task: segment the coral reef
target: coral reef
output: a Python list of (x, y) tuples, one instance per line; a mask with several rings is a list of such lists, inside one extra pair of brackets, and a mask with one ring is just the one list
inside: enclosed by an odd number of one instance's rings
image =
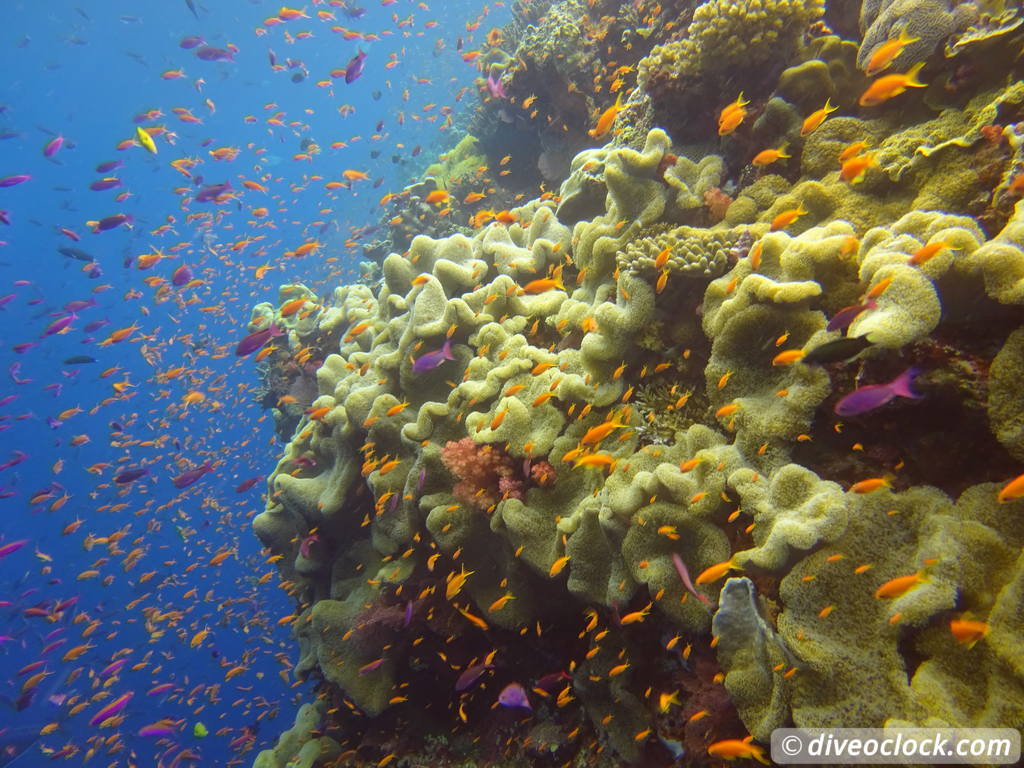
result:
[[(401, 199), (409, 218), (381, 263), (378, 283), (341, 286), (325, 301), (298, 284), (253, 311), (251, 331), (276, 325), (286, 333), (259, 352), (284, 449), (253, 530), (275, 557), (296, 601), (297, 675), (313, 678), (332, 709), (338, 747), (373, 763), (398, 748), (447, 761), (463, 747), (484, 759), (668, 766), (684, 747), (691, 765), (707, 765), (713, 742), (750, 736), (763, 743), (777, 726), (1004, 725), (1024, 722), (1022, 502), (1006, 490), (1024, 455), (1024, 204), (1021, 184), (1024, 106), (1020, 83), (993, 68), (973, 68), (971, 87), (957, 86), (958, 69), (977, 52), (1006, 54), (1016, 26), (942, 2), (864, 2), (860, 45), (821, 28), (823, 2), (711, 1), (638, 32), (646, 6), (569, 1), (519, 9), (506, 37), (517, 47), (483, 56), (482, 69), (518, 99), (487, 99), (474, 132)], [(562, 166), (549, 158), (547, 173), (561, 188), (513, 205), (514, 178), (497, 195), (512, 207), (500, 212), (442, 199), (463, 218), (454, 226), (427, 195), (460, 188), (505, 130), (520, 130), (558, 153), (577, 147), (599, 106), (593, 90), (567, 88), (638, 37), (632, 56), (647, 94), (630, 94), (609, 131)], [(865, 57), (895, 35), (900, 12), (916, 27), (934, 23), (896, 65), (926, 57), (948, 77), (903, 111), (859, 106)], [(715, 115), (742, 87), (753, 103), (737, 130), (716, 135)], [(536, 91), (554, 123), (573, 117), (573, 130), (527, 128), (523, 95)], [(262, 764), (275, 765), (304, 749), (305, 720)], [(683, 105), (670, 131), (650, 126), (652, 118)], [(499, 109), (518, 114), (504, 129), (488, 123)], [(978, 42), (985, 23), (1010, 30)], [(768, 147), (778, 153), (772, 162), (753, 161)], [(951, 34), (952, 57), (937, 50)]]

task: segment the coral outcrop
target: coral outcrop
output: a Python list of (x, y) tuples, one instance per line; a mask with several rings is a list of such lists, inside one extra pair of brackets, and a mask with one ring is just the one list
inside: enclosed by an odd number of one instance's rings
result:
[[(944, 2), (865, 2), (860, 45), (819, 28), (822, 1), (709, 2), (698, 5), (680, 37), (655, 49), (639, 66), (654, 111), (722, 89), (723, 77), (750, 83), (758, 102), (733, 136), (715, 134), (716, 101), (695, 108), (679, 136), (623, 112), (634, 134), (576, 153), (559, 188), (443, 235), (416, 233), (381, 259), (379, 283), (341, 286), (325, 302), (301, 285), (283, 286), (277, 302), (257, 305), (252, 325), (285, 330), (260, 362), (285, 448), (253, 530), (274, 555), (296, 601), (297, 676), (313, 678), (342, 735), (313, 737), (310, 712), (259, 765), (277, 765), (337, 747), (383, 761), (395, 734), (424, 755), (446, 739), (494, 754), (668, 766), (683, 743), (693, 764), (707, 764), (711, 742), (750, 735), (763, 743), (778, 726), (991, 726), (1024, 723), (1024, 670), (1021, 663), (1023, 502), (999, 490), (1018, 473), (1023, 450), (1024, 272), (1020, 85), (979, 67), (973, 95), (921, 95), (905, 113), (860, 110), (864, 57), (895, 34), (896, 15), (931, 28), (903, 56), (942, 66), (941, 42), (984, 21)], [(569, 82), (594, 62), (592, 46), (568, 46), (583, 30), (622, 31), (623, 14), (595, 20), (588, 5), (572, 0), (517, 30), (536, 49), (524, 64), (492, 51), (486, 72), (519, 93), (538, 61)], [(474, 164), (489, 138), (449, 154), (452, 167)], [(767, 146), (785, 148), (785, 164), (750, 162)], [(808, 129), (804, 121), (828, 100), (841, 111)], [(466, 171), (435, 167), (435, 191)], [(587, 116), (593, 107), (582, 98), (561, 108)], [(864, 161), (856, 176), (844, 164), (852, 157)]]

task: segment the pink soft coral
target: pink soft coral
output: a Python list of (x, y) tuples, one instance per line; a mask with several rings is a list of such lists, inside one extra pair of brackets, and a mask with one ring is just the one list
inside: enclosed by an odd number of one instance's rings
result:
[(712, 224), (718, 223), (724, 219), (728, 208), (733, 201), (733, 198), (716, 186), (704, 191), (704, 198), (709, 217)]
[(458, 480), (453, 488), (453, 494), (463, 502), (483, 511), (489, 511), (502, 500), (508, 498), (522, 499), (528, 480), (544, 488), (553, 484), (556, 477), (554, 469), (547, 461), (530, 462), (526, 460), (520, 470), (515, 460), (499, 447), (487, 444), (478, 444), (469, 436), (458, 441), (446, 443), (441, 453), (442, 461)]

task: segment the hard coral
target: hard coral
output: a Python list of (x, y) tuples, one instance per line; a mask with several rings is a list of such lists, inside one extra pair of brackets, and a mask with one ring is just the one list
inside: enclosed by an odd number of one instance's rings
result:
[(744, 82), (747, 95), (757, 99), (773, 86), (779, 72), (794, 59), (810, 26), (823, 16), (825, 0), (708, 0), (696, 8), (685, 34), (679, 39), (657, 46), (637, 64), (638, 84), (650, 97), (657, 123), (671, 131), (676, 140), (698, 139), (713, 123), (712, 113), (726, 102), (720, 98), (727, 92), (734, 93), (735, 82)]
[(768, 64), (775, 64), (794, 52), (807, 28), (824, 14), (825, 3), (821, 0), (708, 0), (695, 10), (692, 21), (682, 39), (657, 46), (648, 57), (641, 61), (639, 68), (640, 83), (646, 88), (658, 77), (681, 78), (696, 78), (734, 73), (738, 70), (751, 71)]

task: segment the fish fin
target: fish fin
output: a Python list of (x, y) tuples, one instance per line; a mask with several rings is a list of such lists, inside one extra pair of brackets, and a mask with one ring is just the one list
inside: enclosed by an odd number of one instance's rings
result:
[(926, 87), (926, 84), (921, 82), (917, 79), (917, 76), (921, 70), (925, 65), (926, 62), (922, 61), (913, 65), (906, 73), (907, 80), (906, 85), (909, 87)]

